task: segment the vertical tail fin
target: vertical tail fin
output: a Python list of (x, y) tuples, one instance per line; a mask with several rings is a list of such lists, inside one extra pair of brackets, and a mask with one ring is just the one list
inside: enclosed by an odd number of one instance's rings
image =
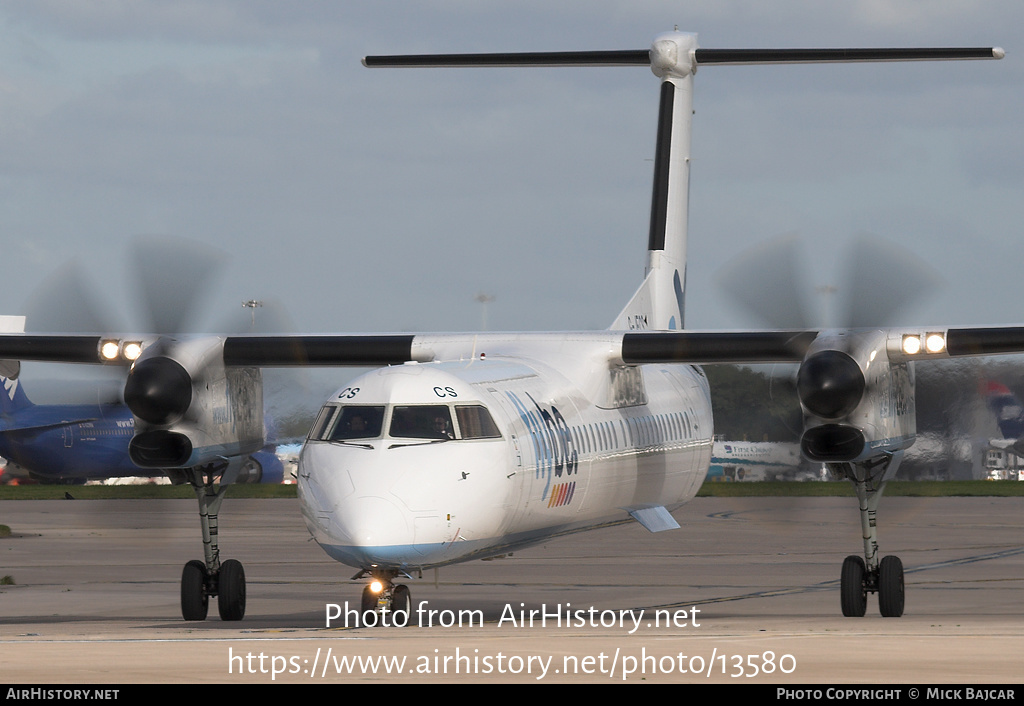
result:
[(700, 65), (730, 65), (980, 59), (1000, 59), (1004, 50), (997, 48), (792, 49), (703, 49), (698, 47), (696, 34), (676, 32), (661, 34), (654, 40), (649, 53), (651, 70), (662, 81), (647, 268), (644, 282), (610, 327), (617, 330), (644, 328), (659, 330), (683, 328), (683, 296), (685, 289), (690, 150), (691, 143), (693, 76)]
[(686, 259), (693, 94), (694, 57), (697, 47), (697, 37), (693, 34), (674, 32), (657, 36), (650, 49), (650, 63), (652, 70), (661, 80), (646, 276), (641, 286), (610, 327), (616, 330), (650, 329), (655, 330), (675, 330), (684, 328), (684, 298), (686, 271)]
[(8, 377), (0, 375), (0, 383), (4, 389), (0, 393), (0, 414), (5, 416), (24, 409), (31, 407), (32, 403), (27, 396), (24, 391), (17, 376), (12, 377)]
[(985, 381), (982, 385), (982, 390), (988, 407), (994, 414), (1001, 433), (1005, 439), (1019, 439), (1024, 437), (1024, 406), (1019, 399), (1003, 384), (995, 381)]

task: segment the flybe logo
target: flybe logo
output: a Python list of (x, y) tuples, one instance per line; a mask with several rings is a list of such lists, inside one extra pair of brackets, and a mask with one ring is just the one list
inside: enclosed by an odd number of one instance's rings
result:
[(555, 485), (548, 502), (548, 507), (558, 507), (570, 504), (575, 490), (576, 482), (570, 482), (568, 483), (561, 483)]
[(558, 491), (562, 496), (557, 502), (552, 485), (553, 481), (578, 472), (578, 453), (567, 423), (557, 408), (552, 404), (546, 409), (539, 404), (527, 393), (530, 404), (528, 407), (515, 393), (507, 392), (507, 395), (516, 408), (528, 430), (537, 462), (535, 477), (546, 480), (541, 499), (549, 501), (549, 507), (568, 504), (573, 494), (565, 492), (564, 488)]

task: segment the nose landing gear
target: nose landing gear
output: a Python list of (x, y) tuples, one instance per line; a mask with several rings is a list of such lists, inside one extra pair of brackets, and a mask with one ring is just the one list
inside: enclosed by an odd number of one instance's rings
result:
[(399, 576), (399, 570), (362, 570), (353, 579), (365, 578), (369, 573), (372, 581), (364, 587), (361, 600), (362, 623), (364, 627), (383, 626), (404, 627), (408, 625), (412, 614), (411, 592), (405, 584), (393, 584), (393, 579)]

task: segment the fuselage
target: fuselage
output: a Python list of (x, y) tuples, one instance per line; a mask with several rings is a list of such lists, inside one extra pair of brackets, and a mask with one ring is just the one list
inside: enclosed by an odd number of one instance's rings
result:
[(299, 461), (299, 496), (309, 531), (331, 557), (354, 567), (406, 570), (444, 565), (498, 554), (557, 535), (629, 519), (628, 512), (661, 506), (670, 510), (693, 498), (705, 476), (711, 457), (712, 422), (707, 382), (699, 368), (680, 365), (649, 365), (611, 369), (605, 364), (560, 369), (548, 359), (491, 355), (450, 362), (409, 364), (377, 369), (350, 382), (327, 401), (311, 431)]
[(127, 448), (134, 431), (134, 423), (130, 412), (122, 405), (43, 405), (33, 406), (4, 415), (0, 438), (0, 455), (24, 469), (34, 478), (53, 480), (81, 480), (140, 475), (140, 470), (128, 459)]

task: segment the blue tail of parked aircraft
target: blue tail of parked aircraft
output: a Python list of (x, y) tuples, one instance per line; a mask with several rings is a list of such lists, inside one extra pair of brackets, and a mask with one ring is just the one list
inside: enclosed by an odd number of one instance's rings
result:
[[(72, 404), (36, 405), (31, 402), (17, 376), (17, 363), (3, 368), (11, 377), (0, 376), (0, 455), (9, 461), (7, 477), (27, 476), (41, 482), (74, 483), (120, 477), (160, 475), (160, 470), (139, 468), (130, 460), (127, 447), (134, 433), (134, 419), (127, 406), (117, 403), (100, 405)], [(237, 483), (282, 483), (284, 474), (284, 466), (271, 445), (244, 458)]]
[[(2, 383), (3, 391), (0, 395), (0, 415), (6, 419), (8, 416), (32, 406), (31, 402), (25, 393), (18, 379), (0, 376), (0, 383)], [(7, 428), (4, 424), (0, 429)]]

